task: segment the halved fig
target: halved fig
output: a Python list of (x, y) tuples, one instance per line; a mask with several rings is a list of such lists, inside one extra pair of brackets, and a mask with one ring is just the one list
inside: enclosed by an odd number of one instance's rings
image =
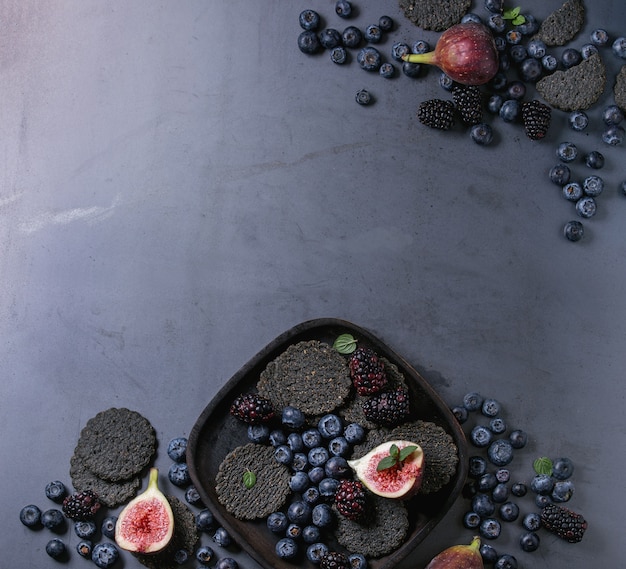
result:
[(414, 495), (420, 489), (424, 465), (424, 454), (422, 448), (414, 442), (403, 440), (396, 440), (382, 443), (360, 458), (348, 461), (348, 463), (362, 483), (371, 491), (380, 496), (388, 498), (405, 499)]
[(158, 552), (164, 549), (171, 540), (174, 529), (174, 518), (172, 510), (168, 501), (158, 487), (158, 469), (151, 467), (147, 489), (126, 505), (119, 515), (115, 531), (115, 540), (119, 547), (132, 552), (145, 554)]

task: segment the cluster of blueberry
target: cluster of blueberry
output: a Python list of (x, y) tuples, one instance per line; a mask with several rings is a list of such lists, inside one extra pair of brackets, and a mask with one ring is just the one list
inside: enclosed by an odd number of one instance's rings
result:
[[(331, 413), (322, 417), (316, 427), (306, 427), (304, 414), (297, 408), (286, 406), (281, 412), (281, 428), (272, 429), (266, 424), (248, 425), (248, 438), (252, 443), (271, 444), (275, 448), (274, 457), (279, 463), (289, 466), (292, 472), (290, 483), (292, 498), (285, 510), (271, 513), (267, 519), (267, 528), (279, 538), (274, 549), (278, 557), (286, 559), (295, 559), (304, 545), (306, 558), (317, 565), (330, 550), (324, 539), (323, 530), (332, 527), (335, 515), (331, 505), (341, 480), (353, 476), (346, 458), (351, 453), (353, 446), (364, 439), (365, 429), (355, 422), (345, 425), (341, 417)], [(368, 563), (363, 555), (355, 553), (350, 556), (351, 566), (357, 569), (365, 569)]]
[[(477, 449), (484, 449), (485, 453), (472, 455), (469, 459), (468, 480), (462, 495), (470, 502), (472, 508), (463, 515), (463, 526), (477, 532), (487, 541), (493, 541), (501, 535), (505, 524), (521, 521), (520, 548), (527, 553), (538, 549), (540, 542), (538, 531), (542, 526), (540, 511), (549, 504), (569, 502), (573, 494), (574, 486), (571, 478), (574, 467), (570, 458), (562, 458), (552, 461), (544, 457), (534, 462), (535, 473), (529, 483), (513, 479), (509, 465), (513, 460), (515, 450), (524, 448), (528, 440), (527, 432), (519, 429), (509, 430), (502, 414), (501, 405), (493, 399), (483, 398), (478, 392), (470, 392), (464, 396), (462, 404), (451, 409), (461, 424), (467, 425), (470, 443)], [(518, 565), (515, 556), (507, 553), (500, 555), (490, 543), (484, 542), (481, 546), (480, 552), (486, 564), (493, 564), (496, 569), (516, 569)], [(520, 510), (519, 499), (527, 495), (529, 491), (534, 498), (534, 509), (524, 514)], [(488, 421), (487, 425), (467, 423), (473, 413)]]
[[(61, 536), (68, 531), (68, 522), (61, 509), (54, 507), (48, 508), (43, 511), (35, 504), (30, 504), (23, 507), (19, 516), (22, 523), (27, 527), (36, 530), (42, 527), (47, 529), (57, 535), (47, 542), (45, 549), (47, 554), (55, 560), (64, 561), (69, 558), (69, 551), (65, 541)], [(80, 540), (76, 547), (77, 552), (84, 558), (91, 559), (96, 566), (103, 569), (111, 567), (119, 559), (119, 551), (115, 544), (107, 541), (94, 543), (98, 533), (98, 526), (94, 520), (87, 520), (73, 522), (74, 532)], [(64, 483), (57, 480), (47, 484), (45, 488), (46, 498), (57, 504), (62, 504), (64, 499), (68, 496), (68, 491)], [(103, 538), (114, 539), (116, 516), (107, 516), (101, 521), (100, 530)]]

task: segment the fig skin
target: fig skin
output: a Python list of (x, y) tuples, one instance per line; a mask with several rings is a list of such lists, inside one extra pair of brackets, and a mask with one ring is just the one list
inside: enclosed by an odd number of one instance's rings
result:
[(448, 548), (440, 553), (432, 559), (425, 569), (483, 569), (484, 567), (480, 552), (481, 538), (475, 535), (470, 545), (456, 545)]
[(482, 24), (474, 22), (455, 24), (442, 33), (433, 51), (423, 54), (408, 54), (403, 56), (402, 60), (417, 63), (423, 63), (437, 66), (456, 82), (466, 85), (484, 85), (493, 78), (499, 69), (499, 57), (492, 33), (487, 27)]

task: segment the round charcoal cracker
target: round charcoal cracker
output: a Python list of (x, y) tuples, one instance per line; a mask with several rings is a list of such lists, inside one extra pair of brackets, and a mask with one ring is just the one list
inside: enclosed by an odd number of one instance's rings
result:
[(74, 453), (81, 458), (86, 468), (99, 478), (114, 482), (130, 479), (139, 474), (151, 461), (156, 449), (156, 433), (149, 421), (137, 412), (124, 408), (112, 408), (101, 412), (89, 420), (82, 430)]
[(366, 524), (362, 524), (348, 519), (340, 515), (337, 516), (337, 528), (335, 534), (338, 542), (349, 551), (358, 552), (368, 557), (378, 558), (388, 554), (397, 549), (405, 540), (409, 527), (408, 513), (403, 500), (394, 500), (381, 497), (372, 494), (372, 503), (375, 514), (372, 521)]
[[(289, 487), (289, 482), (291, 475), (288, 467), (277, 462), (274, 457), (274, 448), (270, 446), (248, 443), (232, 450), (220, 464), (216, 478), (216, 485), (215, 489), (219, 500), (229, 512), (239, 519), (246, 520), (251, 520), (265, 517), (282, 507), (291, 491)], [(244, 474), (249, 471), (253, 472), (256, 477), (256, 482), (250, 489), (245, 486), (243, 480)]]
[(616, 77), (614, 88), (614, 95), (615, 103), (619, 106), (622, 111), (626, 112), (626, 65), (621, 67), (621, 68)]
[(152, 569), (175, 569), (181, 566), (175, 561), (174, 556), (177, 551), (181, 549), (185, 549), (191, 557), (199, 540), (199, 534), (196, 527), (195, 518), (193, 513), (184, 503), (174, 496), (167, 496), (168, 501), (172, 509), (174, 520), (174, 533), (170, 542), (163, 551), (153, 554), (134, 554), (141, 564)]
[(141, 478), (138, 476), (125, 481), (111, 482), (101, 479), (88, 470), (79, 456), (73, 455), (70, 462), (70, 475), (74, 489), (77, 491), (92, 490), (98, 495), (100, 501), (106, 506), (110, 508), (114, 508), (125, 503), (134, 497), (141, 486)]
[(399, 0), (399, 5), (408, 19), (424, 30), (442, 31), (458, 23), (465, 14), (471, 5), (471, 0)]
[(305, 415), (313, 416), (328, 413), (341, 406), (349, 396), (352, 385), (347, 360), (328, 344), (315, 340), (294, 343), (267, 365), (260, 375), (257, 385), (258, 393), (270, 400), (277, 411), (289, 405), (299, 408)]

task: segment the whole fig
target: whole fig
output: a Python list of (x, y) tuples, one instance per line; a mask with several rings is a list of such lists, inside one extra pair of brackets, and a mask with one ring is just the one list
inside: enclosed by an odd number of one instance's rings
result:
[(480, 554), (480, 547), (481, 541), (479, 537), (475, 536), (470, 545), (455, 545), (444, 550), (431, 560), (425, 569), (483, 569), (484, 567), (482, 558)]

